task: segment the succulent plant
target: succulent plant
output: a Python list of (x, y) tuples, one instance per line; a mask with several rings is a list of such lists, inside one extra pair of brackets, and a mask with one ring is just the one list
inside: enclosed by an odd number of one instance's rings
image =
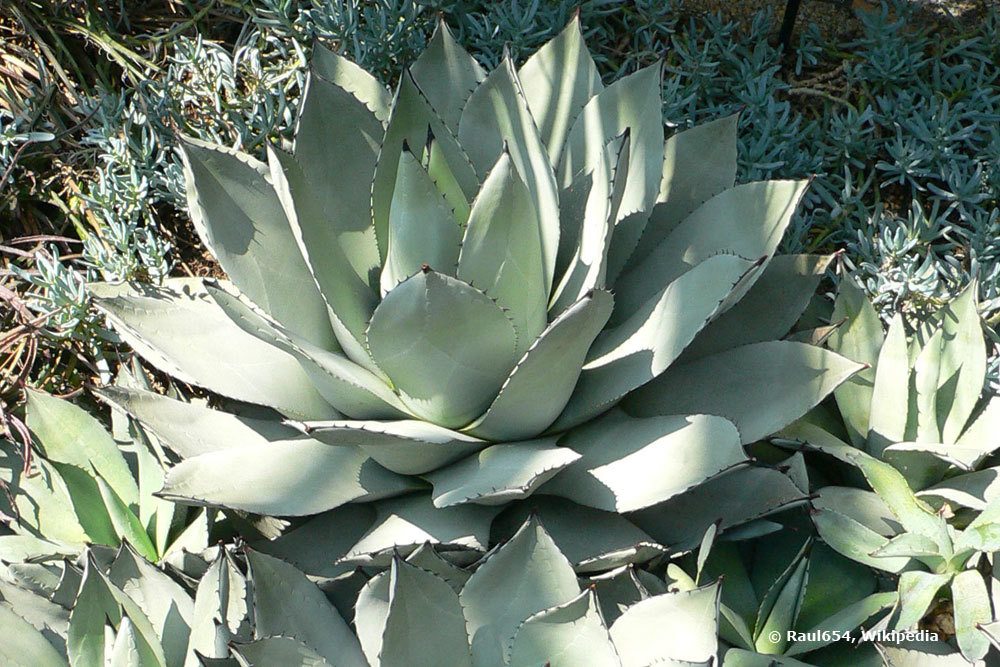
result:
[[(827, 344), (842, 354), (871, 366), (835, 390), (836, 409), (818, 409), (781, 432), (779, 442), (798, 443), (849, 465), (840, 475), (828, 465), (813, 502), (813, 520), (822, 539), (841, 554), (897, 578), (898, 599), (888, 626), (897, 630), (915, 629), (919, 622), (943, 635), (953, 635), (961, 655), (970, 661), (982, 660), (990, 648), (991, 636), (979, 628), (989, 625), (995, 634), (997, 612), (993, 605), (1000, 583), (993, 554), (1000, 548), (1000, 505), (996, 469), (988, 459), (1000, 446), (1000, 398), (981, 398), (986, 370), (986, 350), (973, 284), (908, 336), (902, 317), (897, 315), (885, 333), (872, 305), (850, 279), (844, 279), (835, 305), (833, 319), (841, 323)], [(935, 617), (943, 614), (948, 622), (941, 624)]]
[(145, 561), (127, 545), (110, 554), (100, 549), (85, 552), (76, 563), (59, 562), (63, 578), (28, 586), (0, 576), (0, 625), (6, 634), (0, 653), (4, 665), (95, 665), (166, 666), (202, 665), (363, 666), (472, 665), (632, 667), (656, 663), (711, 664), (717, 649), (718, 583), (669, 593), (658, 579), (659, 592), (652, 594), (634, 578), (612, 576), (595, 583), (579, 582), (572, 566), (536, 519), (529, 519), (505, 545), (490, 553), (471, 573), (444, 561), (428, 546), (392, 560), (389, 569), (363, 582), (352, 611), (355, 633), (324, 589), (284, 560), (245, 546), (232, 551), (221, 547), (198, 581), (186, 581)]
[[(191, 140), (183, 148), (189, 209), (199, 235), (228, 275), (228, 280), (170, 279), (163, 286), (94, 284), (99, 306), (124, 340), (160, 371), (229, 399), (219, 410), (126, 388), (105, 388), (103, 398), (134, 416), (182, 459), (167, 474), (160, 497), (270, 516), (308, 516), (333, 511), (312, 539), (336, 543), (343, 564), (382, 564), (430, 540), (458, 561), (470, 562), (489, 547), (492, 520), (505, 506), (534, 494), (530, 503), (577, 566), (597, 570), (653, 557), (670, 545), (688, 545), (719, 517), (727, 528), (804, 499), (804, 491), (778, 469), (752, 465), (743, 447), (791, 423), (862, 366), (827, 350), (796, 340), (779, 340), (795, 325), (829, 262), (828, 256), (774, 256), (806, 181), (755, 182), (734, 187), (736, 118), (726, 118), (664, 138), (659, 63), (604, 86), (574, 21), (516, 71), (509, 57), (488, 74), (455, 42), (443, 22), (422, 56), (403, 74), (393, 96), (355, 64), (317, 46), (292, 154), (271, 146), (267, 165), (244, 153)], [(590, 540), (573, 536), (582, 523), (591, 527)]]
[(817, 540), (808, 517), (802, 512), (789, 512), (773, 518), (754, 535), (725, 534), (717, 538), (711, 529), (698, 550), (687, 559), (692, 561), (692, 577), (676, 563), (669, 566), (666, 573), (676, 581), (671, 588), (682, 590), (695, 588), (701, 581), (721, 581), (719, 629), (721, 664), (727, 667), (781, 666), (798, 667), (805, 664), (826, 667), (885, 664), (871, 641), (863, 640), (863, 632), (874, 631), (896, 602), (896, 592), (881, 590), (874, 574), (865, 566), (854, 562)]
[[(122, 412), (112, 415), (113, 433), (81, 407), (39, 391), (29, 390), (26, 394), (26, 423), (33, 436), (31, 448), (0, 439), (0, 515), (11, 534), (0, 534), (0, 560), (75, 556), (87, 545), (117, 546), (127, 543), (149, 561), (182, 558), (185, 550), (199, 552), (208, 546), (209, 533), (215, 521), (215, 511), (181, 506), (153, 495), (162, 485), (168, 460), (160, 443)], [(122, 372), (119, 382), (142, 388), (141, 376)]]

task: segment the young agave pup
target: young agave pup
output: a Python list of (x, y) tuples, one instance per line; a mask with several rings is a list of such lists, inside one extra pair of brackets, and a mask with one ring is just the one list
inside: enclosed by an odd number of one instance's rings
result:
[[(34, 437), (29, 451), (24, 444), (0, 440), (0, 517), (6, 525), (0, 527), (0, 562), (20, 563), (17, 577), (35, 581), (65, 578), (63, 556), (77, 556), (87, 545), (109, 548), (129, 543), (137, 554), (153, 562), (166, 561), (181, 568), (189, 553), (199, 553), (208, 547), (218, 512), (210, 509), (188, 508), (152, 495), (161, 487), (169, 459), (160, 444), (136, 422), (118, 411), (112, 414), (112, 433), (107, 432), (101, 422), (78, 406), (38, 391), (27, 391), (26, 422)], [(123, 368), (118, 377), (119, 385), (150, 389), (141, 372), (133, 375)]]
[[(880, 627), (902, 631), (928, 628), (952, 643), (929, 647), (935, 653), (952, 653), (970, 661), (981, 661), (1000, 636), (997, 601), (1000, 596), (1000, 570), (994, 556), (1000, 545), (1000, 486), (994, 453), (1000, 446), (1000, 398), (982, 398), (986, 368), (986, 350), (973, 284), (908, 337), (902, 318), (898, 314), (885, 334), (875, 309), (856, 285), (843, 279), (832, 319), (842, 323), (831, 337), (828, 346), (846, 356), (871, 365), (835, 391), (835, 411), (822, 406), (781, 432), (781, 437), (849, 464), (842, 471), (826, 464), (813, 502), (813, 520), (821, 538), (841, 554), (890, 575), (898, 597)], [(935, 660), (911, 649), (906, 660)]]
[(323, 558), (345, 565), (385, 566), (428, 541), (457, 563), (471, 563), (490, 546), (491, 522), (510, 503), (527, 499), (557, 544), (580, 571), (597, 571), (653, 558), (672, 546), (691, 544), (718, 518), (724, 529), (805, 500), (805, 491), (777, 468), (752, 465), (743, 445), (768, 436), (804, 414), (863, 365), (820, 347), (783, 339), (808, 302), (830, 258), (775, 253), (807, 182), (773, 181), (735, 185), (737, 118), (729, 117), (663, 138), (660, 63), (604, 86), (575, 21), (517, 70), (508, 58), (488, 74), (455, 42), (444, 23), (391, 95), (370, 74), (318, 45), (290, 154), (269, 146), (266, 163), (234, 150), (189, 140), (182, 145), (189, 206), (197, 230), (228, 276), (228, 280), (169, 279), (162, 285), (93, 285), (100, 309), (139, 356), (174, 377), (230, 400), (217, 410), (133, 389), (105, 388), (103, 398), (134, 416), (182, 459), (167, 473), (161, 497), (280, 518), (323, 515), (298, 529), (300, 542), (325, 545)]

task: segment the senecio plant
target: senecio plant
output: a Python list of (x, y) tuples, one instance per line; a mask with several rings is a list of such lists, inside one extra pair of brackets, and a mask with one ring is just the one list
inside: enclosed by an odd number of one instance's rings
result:
[[(291, 152), (270, 146), (266, 163), (237, 151), (189, 139), (182, 147), (189, 208), (199, 235), (228, 275), (226, 280), (168, 279), (162, 285), (92, 284), (100, 307), (123, 339), (156, 369), (220, 397), (210, 406), (126, 384), (102, 389), (99, 396), (134, 419), (170, 453), (158, 498), (219, 509), (254, 543), (215, 558), (244, 560), (253, 589), (252, 635), (241, 635), (227, 614), (247, 599), (227, 594), (215, 625), (233, 634), (213, 643), (216, 659), (230, 659), (230, 644), (273, 639), (255, 659), (234, 647), (241, 664), (365, 664), (580, 665), (625, 665), (712, 662), (717, 598), (712, 585), (669, 594), (710, 603), (684, 614), (669, 611), (664, 583), (638, 567), (695, 545), (713, 523), (721, 532), (807, 500), (801, 453), (781, 467), (755, 464), (744, 448), (791, 424), (864, 366), (814, 344), (820, 332), (802, 331), (783, 339), (799, 320), (831, 258), (774, 255), (807, 182), (773, 181), (736, 185), (735, 116), (664, 137), (659, 63), (604, 86), (574, 22), (516, 70), (508, 57), (488, 74), (455, 42), (443, 24), (391, 95), (369, 73), (317, 46)], [(99, 606), (118, 634), (104, 654), (104, 620), (69, 631), (65, 648), (75, 665), (113, 653), (153, 642), (125, 601), (131, 591), (95, 556), (85, 558), (82, 579), (111, 591)], [(324, 587), (299, 596), (255, 562), (254, 549), (295, 566)], [(440, 572), (441, 566), (475, 570), (461, 587)], [(271, 584), (279, 596), (257, 609), (257, 596)], [(352, 609), (358, 640), (343, 630)], [(184, 664), (164, 647), (164, 665)], [(438, 565), (412, 565), (419, 553)], [(709, 647), (692, 628), (708, 628)], [(595, 607), (603, 586), (610, 603)], [(242, 589), (226, 574), (226, 591)], [(442, 625), (425, 625), (441, 609)]]

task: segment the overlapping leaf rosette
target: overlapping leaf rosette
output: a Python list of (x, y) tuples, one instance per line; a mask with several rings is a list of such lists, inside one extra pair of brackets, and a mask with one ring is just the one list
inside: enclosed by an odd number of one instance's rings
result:
[(993, 664), (1000, 641), (1000, 571), (995, 554), (1000, 548), (1000, 472), (995, 455), (1000, 446), (1000, 398), (984, 392), (988, 352), (976, 299), (978, 287), (973, 281), (954, 299), (910, 329), (898, 313), (886, 331), (862, 289), (845, 276), (834, 307), (833, 320), (841, 323), (829, 340), (830, 348), (870, 366), (836, 390), (835, 400), (814, 410), (782, 431), (778, 443), (822, 453), (823, 472), (814, 491), (812, 519), (823, 541), (845, 556), (881, 572), (896, 596), (880, 627), (901, 632), (923, 629), (937, 633), (939, 643), (913, 648), (904, 659), (935, 664), (948, 660), (972, 664)]
[(395, 556), (388, 569), (369, 579), (348, 599), (280, 559), (249, 548), (219, 549), (196, 580), (184, 580), (145, 561), (126, 544), (117, 550), (89, 547), (75, 561), (47, 563), (52, 576), (30, 577), (27, 563), (0, 567), (0, 627), (5, 631), (0, 660), (13, 667), (51, 667), (107, 665), (137, 667), (259, 666), (302, 667), (527, 667), (544, 664), (554, 667), (640, 667), (651, 664), (714, 664), (719, 582), (667, 591), (665, 582), (646, 572), (641, 579), (627, 569), (582, 582), (538, 522), (531, 519), (471, 573), (444, 560), (429, 547), (420, 547), (404, 559)]
[(785, 427), (862, 366), (812, 344), (808, 330), (782, 340), (799, 320), (830, 258), (775, 253), (807, 182), (758, 182), (735, 186), (737, 118), (728, 117), (664, 137), (659, 63), (604, 86), (575, 21), (517, 70), (508, 58), (488, 73), (459, 47), (444, 25), (391, 93), (358, 66), (317, 46), (291, 153), (269, 146), (266, 163), (235, 150), (187, 140), (183, 152), (191, 219), (228, 280), (171, 279), (163, 285), (95, 285), (100, 307), (125, 341), (160, 371), (225, 398), (216, 409), (134, 389), (106, 388), (104, 398), (136, 417), (179, 457), (160, 494), (166, 498), (274, 517), (322, 516), (300, 528), (342, 565), (383, 565), (429, 541), (456, 561), (471, 562), (533, 510), (575, 567), (592, 571), (657, 556), (668, 546), (694, 543), (717, 518), (724, 529), (804, 500), (805, 490), (794, 480), (800, 454), (782, 468), (752, 465), (744, 446)]

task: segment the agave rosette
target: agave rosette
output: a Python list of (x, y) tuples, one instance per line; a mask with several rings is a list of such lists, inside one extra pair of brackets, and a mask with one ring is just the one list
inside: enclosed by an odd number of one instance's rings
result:
[[(904, 631), (925, 627), (940, 630), (931, 617), (941, 601), (949, 598), (953, 622), (941, 636), (954, 634), (954, 646), (942, 643), (937, 648), (973, 663), (981, 661), (998, 641), (1000, 627), (995, 602), (1000, 583), (994, 552), (1000, 550), (1000, 467), (995, 465), (995, 454), (1000, 445), (1000, 398), (983, 394), (987, 365), (986, 343), (976, 301), (977, 285), (973, 284), (910, 332), (898, 313), (885, 332), (874, 306), (848, 276), (842, 280), (832, 319), (841, 323), (829, 341), (830, 348), (870, 366), (836, 390), (833, 405), (820, 407), (780, 432), (779, 444), (797, 443), (827, 456), (826, 485), (814, 490), (812, 519), (822, 539), (841, 554), (890, 576), (898, 593), (891, 615), (885, 617), (883, 627)], [(840, 471), (832, 459), (849, 465)]]
[(665, 137), (661, 113), (661, 69), (658, 63), (604, 86), (575, 21), (516, 70), (509, 58), (488, 73), (455, 42), (443, 22), (421, 57), (403, 74), (393, 95), (357, 65), (317, 46), (291, 154), (270, 146), (266, 163), (234, 150), (188, 140), (183, 147), (189, 206), (196, 228), (229, 280), (173, 279), (162, 285), (94, 285), (101, 308), (124, 339), (150, 363), (178, 379), (231, 399), (232, 413), (139, 391), (108, 388), (103, 396), (141, 421), (183, 460), (167, 473), (163, 497), (271, 516), (325, 515), (315, 539), (341, 542), (343, 564), (383, 564), (427, 541), (468, 559), (489, 547), (492, 521), (506, 505), (526, 498), (576, 567), (598, 569), (657, 555), (667, 545), (695, 543), (713, 520), (728, 527), (803, 500), (805, 491), (779, 469), (751, 466), (744, 446), (785, 427), (862, 366), (810, 343), (808, 334), (781, 341), (799, 319), (830, 258), (775, 253), (807, 182), (769, 181), (735, 186), (737, 118), (731, 116)]
[(666, 582), (651, 574), (624, 567), (598, 578), (581, 579), (538, 521), (528, 520), (505, 545), (493, 550), (473, 572), (454, 566), (425, 544), (404, 558), (396, 555), (388, 569), (370, 578), (358, 574), (349, 582), (315, 581), (284, 560), (251, 548), (218, 548), (195, 579), (180, 579), (144, 560), (127, 545), (116, 550), (89, 547), (74, 561), (52, 561), (44, 576), (24, 576), (28, 564), (0, 568), (0, 625), (7, 633), (0, 647), (3, 665), (54, 667), (69, 665), (127, 665), (135, 667), (194, 667), (200, 665), (265, 665), (327, 667), (476, 667), (548, 665), (555, 667), (637, 667), (650, 664), (712, 664), (717, 648), (719, 582), (668, 592)]

